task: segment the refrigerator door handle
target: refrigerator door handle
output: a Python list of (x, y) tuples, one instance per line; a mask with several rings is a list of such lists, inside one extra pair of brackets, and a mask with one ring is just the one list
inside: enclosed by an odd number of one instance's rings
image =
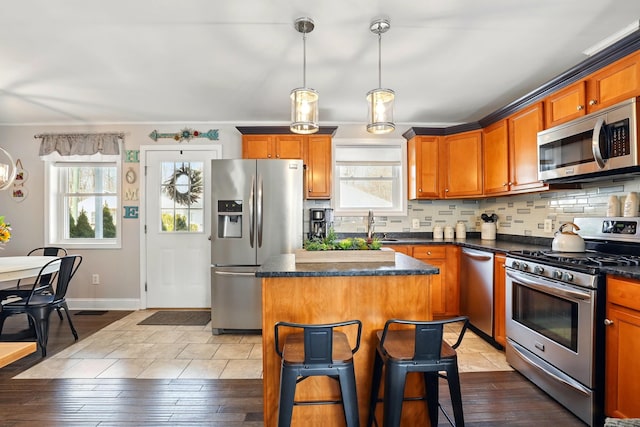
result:
[(257, 195), (257, 200), (256, 209), (258, 242), (257, 246), (262, 248), (263, 224), (263, 182), (262, 177), (260, 174), (258, 177)]
[(255, 175), (252, 176), (250, 195), (249, 212), (249, 233), (250, 247), (253, 248), (254, 246), (254, 231), (255, 233), (254, 224), (254, 215), (255, 193), (255, 186), (256, 184)]

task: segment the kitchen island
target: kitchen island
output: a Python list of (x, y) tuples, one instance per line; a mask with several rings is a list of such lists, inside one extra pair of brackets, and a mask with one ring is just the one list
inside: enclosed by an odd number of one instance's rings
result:
[[(280, 378), (280, 359), (274, 348), (274, 324), (279, 321), (302, 323), (328, 323), (354, 319), (359, 319), (363, 325), (360, 349), (354, 356), (359, 410), (361, 425), (365, 425), (368, 409), (368, 401), (375, 348), (375, 331), (383, 328), (386, 320), (393, 318), (430, 320), (432, 316), (430, 304), (430, 277), (440, 272), (437, 268), (406, 255), (395, 253), (395, 263), (318, 263), (296, 264), (293, 253), (270, 258), (255, 274), (262, 279), (264, 423), (267, 427), (276, 426)], [(343, 409), (341, 405), (295, 406), (292, 425), (305, 426), (344, 426)], [(295, 400), (336, 399), (340, 396), (338, 383), (325, 377), (312, 377), (298, 384)], [(425, 402), (406, 402), (403, 411), (403, 425), (428, 425)], [(424, 389), (419, 376), (408, 380), (407, 388), (408, 394), (414, 394)], [(378, 419), (381, 419), (382, 405), (378, 405)], [(355, 334), (348, 339), (355, 344)]]

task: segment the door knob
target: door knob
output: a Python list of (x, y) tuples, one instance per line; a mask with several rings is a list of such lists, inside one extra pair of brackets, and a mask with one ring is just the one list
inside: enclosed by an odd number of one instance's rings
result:
[(609, 319), (605, 319), (604, 322), (605, 326), (610, 326), (614, 324), (614, 321)]

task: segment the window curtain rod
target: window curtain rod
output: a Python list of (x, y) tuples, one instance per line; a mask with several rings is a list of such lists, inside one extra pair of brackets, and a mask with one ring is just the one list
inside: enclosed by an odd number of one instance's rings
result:
[(34, 139), (39, 139), (44, 138), (50, 136), (71, 136), (84, 137), (107, 136), (115, 136), (121, 139), (125, 139), (125, 134), (121, 132), (109, 132), (105, 133), (54, 133), (38, 134), (34, 135)]

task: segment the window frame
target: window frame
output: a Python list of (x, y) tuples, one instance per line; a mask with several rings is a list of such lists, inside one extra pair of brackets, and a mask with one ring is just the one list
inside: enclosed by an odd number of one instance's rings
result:
[[(91, 160), (81, 159), (47, 160), (45, 163), (45, 245), (55, 245), (77, 249), (120, 249), (122, 245), (122, 232), (123, 226), (121, 213), (122, 208), (122, 155), (110, 157), (104, 160), (91, 158)], [(63, 187), (60, 172), (60, 164), (67, 166), (96, 165), (113, 165), (116, 169), (115, 176), (117, 180), (115, 184), (117, 194), (108, 197), (115, 197), (117, 201), (116, 212), (116, 238), (65, 238), (64, 233), (68, 226), (68, 218), (64, 211), (67, 207), (64, 203), (66, 191)]]
[[(340, 208), (340, 177), (339, 170), (340, 162), (335, 152), (342, 147), (349, 147), (364, 150), (371, 148), (378, 148), (387, 147), (400, 150), (400, 169), (398, 179), (399, 188), (397, 197), (399, 206), (395, 206), (391, 208), (372, 208), (376, 215), (387, 216), (406, 216), (408, 209), (407, 186), (407, 149), (405, 141), (401, 139), (333, 139), (332, 145), (333, 196), (331, 200), (331, 206), (336, 216), (366, 216), (371, 208), (351, 209)], [(379, 165), (389, 164), (389, 161), (381, 161)], [(361, 164), (365, 167), (365, 161)]]

